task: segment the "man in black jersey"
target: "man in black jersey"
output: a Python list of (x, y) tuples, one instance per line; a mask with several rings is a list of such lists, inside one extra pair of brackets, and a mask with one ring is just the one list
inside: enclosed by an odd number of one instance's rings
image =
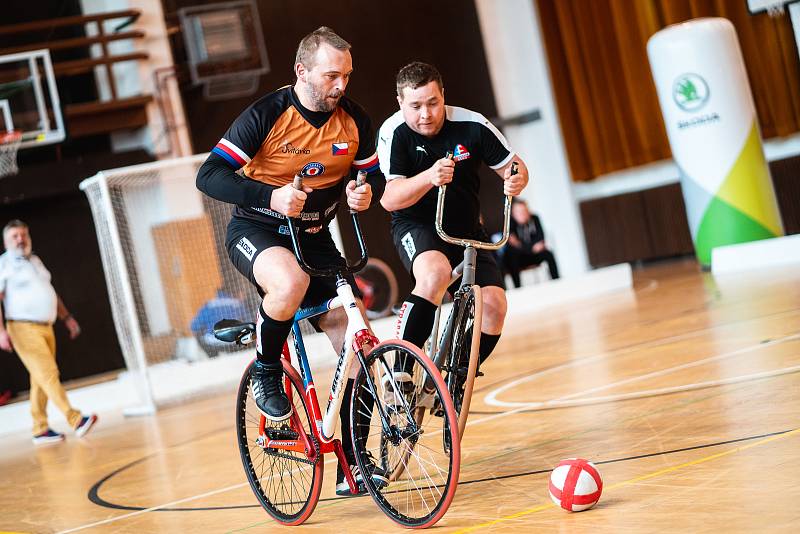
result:
[[(369, 118), (360, 106), (343, 95), (353, 70), (349, 44), (329, 28), (321, 27), (305, 37), (299, 44), (295, 65), (296, 83), (266, 95), (246, 109), (233, 123), (198, 172), (197, 187), (212, 198), (236, 205), (227, 231), (226, 248), (235, 267), (256, 286), (263, 297), (257, 324), (257, 357), (251, 372), (251, 391), (260, 412), (270, 421), (285, 421), (293, 411), (282, 385), (281, 352), (297, 308), (316, 305), (336, 296), (335, 279), (310, 277), (299, 266), (293, 253), (285, 217), (299, 218), (299, 239), (306, 260), (312, 265), (322, 267), (345, 264), (328, 230), (344, 188), (349, 208), (358, 211), (367, 210), (372, 200), (371, 185), (382, 181), (374, 141), (375, 137)], [(339, 309), (321, 316), (314, 326), (325, 331), (337, 352), (342, 346), (346, 324), (345, 312)], [(355, 464), (350, 439), (347, 409), (341, 410), (343, 443), (352, 468)], [(359, 170), (367, 171), (367, 183), (359, 187), (349, 177)], [(296, 174), (304, 175), (304, 190), (295, 190), (291, 184)], [(336, 493), (350, 493), (341, 471), (340, 478)], [(345, 401), (352, 390), (352, 378), (345, 389)], [(372, 477), (384, 478), (377, 483), (389, 481), (380, 473), (373, 472)]]
[[(397, 99), (401, 109), (386, 120), (379, 131), (378, 149), (381, 168), (388, 182), (380, 203), (392, 214), (392, 231), (394, 242), (402, 261), (416, 282), (412, 293), (401, 306), (396, 335), (421, 347), (430, 334), (436, 310), (448, 288), (452, 270), (463, 258), (463, 247), (446, 243), (437, 236), (434, 225), (438, 186), (448, 184), (443, 225), (449, 235), (489, 241), (480, 220), (478, 168), (484, 162), (504, 180), (504, 194), (518, 195), (528, 183), (528, 170), (520, 157), (512, 152), (503, 135), (482, 115), (462, 108), (445, 106), (442, 79), (436, 68), (424, 63), (414, 62), (402, 68), (397, 75)], [(483, 288), (483, 311), (479, 361), (484, 362), (498, 342), (507, 308), (502, 275), (491, 253), (478, 250), (475, 282)], [(395, 370), (395, 379), (400, 382), (411, 380), (410, 368)], [(512, 161), (518, 161), (518, 174), (511, 175)], [(452, 159), (445, 158), (448, 152), (453, 154)]]

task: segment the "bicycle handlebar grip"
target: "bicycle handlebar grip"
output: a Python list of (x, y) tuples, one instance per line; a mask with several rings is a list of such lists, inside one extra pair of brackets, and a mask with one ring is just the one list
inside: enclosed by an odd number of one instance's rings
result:
[[(357, 174), (356, 181), (356, 188), (360, 187), (366, 183), (367, 172), (363, 170), (359, 170)], [(353, 215), (357, 213), (357, 211), (350, 209), (349, 211), (351, 215)]]

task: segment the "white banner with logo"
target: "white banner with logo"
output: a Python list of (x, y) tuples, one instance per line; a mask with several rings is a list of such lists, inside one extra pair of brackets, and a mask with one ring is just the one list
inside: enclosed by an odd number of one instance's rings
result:
[(681, 180), (688, 218), (699, 262), (709, 266), (712, 247), (782, 235), (782, 229), (767, 164), (763, 154), (756, 113), (744, 64), (734, 27), (726, 18), (703, 18), (667, 27), (651, 37), (648, 43), (648, 54), (667, 132), (674, 158), (682, 173)]

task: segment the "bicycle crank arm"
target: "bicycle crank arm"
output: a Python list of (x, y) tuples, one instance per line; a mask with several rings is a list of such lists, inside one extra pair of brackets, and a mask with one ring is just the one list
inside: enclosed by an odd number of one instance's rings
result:
[(266, 454), (311, 464), (315, 464), (319, 456), (316, 451), (312, 451), (313, 455), (308, 458), (303, 458), (279, 452), (280, 451), (288, 451), (297, 452), (309, 456), (305, 446), (303, 442), (299, 440), (273, 440), (261, 434), (256, 440), (256, 445), (262, 448)]
[(279, 452), (279, 449), (273, 449), (265, 448), (263, 450), (266, 455), (272, 456), (289, 460), (297, 462), (305, 463), (311, 465), (315, 465), (318, 459), (311, 460), (304, 458), (295, 456), (285, 453)]

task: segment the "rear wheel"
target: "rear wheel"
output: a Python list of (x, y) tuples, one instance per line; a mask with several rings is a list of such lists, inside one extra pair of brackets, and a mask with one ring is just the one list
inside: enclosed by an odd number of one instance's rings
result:
[[(357, 463), (362, 473), (371, 472), (376, 464), (380, 466), (392, 463), (397, 476), (390, 477), (387, 485), (378, 485), (374, 477), (365, 477), (366, 487), (380, 508), (393, 520), (406, 527), (423, 528), (435, 524), (446, 512), (456, 491), (460, 467), (460, 438), (453, 429), (457, 428), (457, 419), (445, 384), (437, 368), (418, 348), (405, 341), (395, 340), (377, 345), (366, 357), (366, 369), (361, 369), (355, 381), (351, 406), (351, 430)], [(414, 362), (414, 391), (403, 391), (390, 379), (384, 380), (384, 376), (390, 376), (395, 358), (412, 358)], [(420, 410), (424, 411), (429, 406), (442, 406), (441, 417), (420, 417)], [(448, 433), (449, 448), (443, 446), (442, 432)], [(426, 382), (433, 387), (427, 393), (423, 387)], [(376, 397), (372, 394), (371, 383), (375, 387)], [(386, 414), (385, 426), (380, 413)]]
[(384, 262), (375, 258), (370, 258), (365, 266), (355, 277), (356, 283), (362, 294), (362, 298), (366, 311), (367, 318), (371, 320), (389, 315), (398, 297), (398, 287), (396, 278), (390, 267)]
[[(248, 481), (260, 504), (277, 521), (286, 525), (300, 525), (311, 515), (318, 501), (322, 485), (323, 473), (323, 464), (318, 446), (311, 430), (310, 420), (303, 393), (302, 382), (294, 369), (284, 362), (284, 387), (293, 409), (293, 414), (289, 420), (277, 423), (268, 420), (260, 413), (250, 392), (250, 365), (246, 370), (239, 384), (236, 409), (236, 423), (239, 451)], [(265, 447), (265, 438), (288, 440), (302, 440), (302, 434), (306, 435), (306, 441), (312, 445), (313, 459), (309, 459), (306, 453)]]

